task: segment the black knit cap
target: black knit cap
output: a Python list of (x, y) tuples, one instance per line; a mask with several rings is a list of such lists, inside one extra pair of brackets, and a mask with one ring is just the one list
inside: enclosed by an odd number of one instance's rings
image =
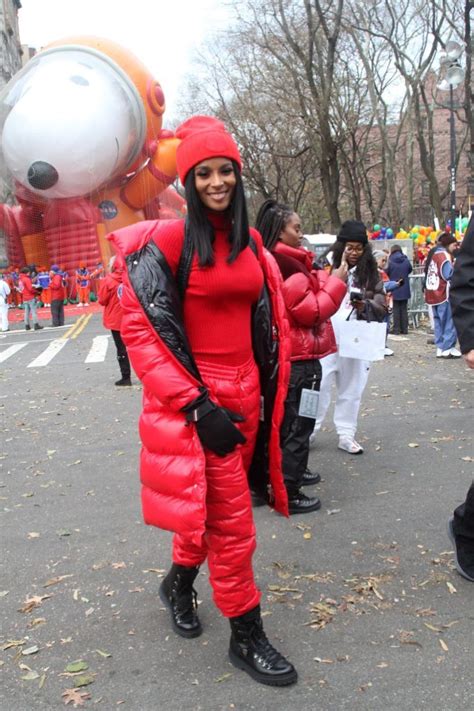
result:
[(347, 220), (342, 225), (337, 237), (338, 240), (344, 242), (359, 242), (366, 245), (368, 242), (367, 228), (362, 222), (355, 220)]
[(439, 244), (445, 248), (447, 248), (449, 245), (457, 242), (457, 239), (452, 234), (444, 232), (440, 235), (439, 236), (437, 241), (438, 243)]

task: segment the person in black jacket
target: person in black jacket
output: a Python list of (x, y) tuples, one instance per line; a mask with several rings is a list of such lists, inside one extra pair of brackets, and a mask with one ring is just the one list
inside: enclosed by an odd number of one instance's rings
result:
[[(467, 230), (456, 260), (451, 281), (450, 300), (453, 318), (458, 335), (461, 351), (469, 368), (474, 369), (474, 214), (470, 220)], [(465, 502), (456, 508), (453, 515), (448, 522), (448, 534), (454, 546), (456, 567), (459, 573), (469, 581), (474, 582), (474, 481), (468, 492)]]
[(408, 334), (408, 301), (411, 295), (410, 286), (408, 277), (412, 270), (412, 266), (409, 260), (398, 244), (394, 244), (391, 248), (386, 272), (390, 280), (396, 281), (403, 280), (400, 286), (393, 293), (393, 325), (392, 334)]

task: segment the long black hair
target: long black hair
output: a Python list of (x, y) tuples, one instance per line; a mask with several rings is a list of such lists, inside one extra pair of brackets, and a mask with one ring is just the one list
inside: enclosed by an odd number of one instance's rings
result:
[(255, 225), (256, 229), (260, 232), (264, 245), (269, 251), (273, 250), (279, 238), (282, 231), (284, 231), (294, 211), (287, 206), (272, 199), (267, 199), (261, 206), (258, 212)]
[[(374, 290), (376, 285), (380, 280), (377, 264), (370, 245), (367, 242), (364, 246), (364, 250), (356, 266), (355, 275), (359, 286), (365, 289)], [(332, 248), (333, 264), (333, 268), (339, 268), (342, 258), (346, 245), (346, 241), (342, 241), (337, 239)]]
[[(185, 189), (187, 204), (187, 224), (197, 254), (199, 267), (214, 265), (214, 255), (213, 244), (215, 237), (213, 227), (206, 214), (205, 208), (196, 190), (194, 169), (190, 169), (185, 181)], [(230, 207), (230, 216), (232, 224), (229, 239), (231, 250), (227, 260), (230, 264), (235, 261), (241, 252), (248, 246), (250, 237), (248, 216), (245, 195), (240, 171), (237, 163), (232, 159), (233, 168), (236, 179), (236, 183), (234, 193)]]

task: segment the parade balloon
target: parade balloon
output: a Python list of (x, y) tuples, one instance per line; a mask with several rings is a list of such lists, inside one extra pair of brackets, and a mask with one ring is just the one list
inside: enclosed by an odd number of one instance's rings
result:
[(379, 224), (374, 224), (373, 231), (374, 232), (379, 232), (381, 228)]
[(394, 235), (393, 229), (391, 228), (387, 228), (386, 231), (386, 237), (389, 239), (393, 239)]
[(133, 54), (111, 41), (94, 37), (70, 37), (47, 47), (29, 61), (7, 85), (0, 95), (1, 164), (4, 170), (3, 179), (11, 184), (18, 205), (0, 205), (0, 226), (6, 234), (7, 256), (11, 264), (62, 264), (70, 274), (83, 261), (89, 269), (99, 262), (106, 264), (113, 252), (105, 234), (115, 229), (152, 217), (177, 217), (184, 214), (184, 201), (170, 186), (176, 178), (176, 149), (180, 141), (162, 127), (165, 99), (160, 84)]

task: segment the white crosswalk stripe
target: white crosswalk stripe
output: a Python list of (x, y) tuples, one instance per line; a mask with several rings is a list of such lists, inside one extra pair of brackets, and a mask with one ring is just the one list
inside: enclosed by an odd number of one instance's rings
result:
[(43, 367), (47, 365), (62, 349), (66, 345), (68, 341), (67, 339), (54, 339), (49, 345), (41, 354), (28, 364), (27, 368), (39, 367)]
[(21, 343), (10, 346), (0, 353), (0, 363), (5, 361), (16, 353), (23, 348), (29, 344), (25, 342), (26, 343)]
[(104, 361), (105, 359), (108, 347), (110, 336), (106, 335), (100, 335), (93, 338), (92, 346), (85, 360), (85, 363), (96, 363)]

